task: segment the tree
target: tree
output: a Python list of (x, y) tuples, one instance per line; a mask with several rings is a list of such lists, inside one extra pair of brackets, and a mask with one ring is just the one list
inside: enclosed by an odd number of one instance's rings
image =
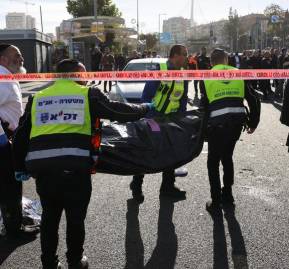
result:
[(111, 47), (114, 41), (115, 37), (115, 33), (111, 32), (107, 32), (105, 35), (105, 45), (109, 47)]
[[(269, 23), (268, 24), (268, 29), (269, 37), (270, 35), (273, 40), (274, 35), (282, 39), (284, 43), (287, 34), (287, 30), (288, 18), (287, 18), (285, 10), (281, 9), (283, 8), (276, 4), (271, 4), (265, 8), (264, 13), (268, 18)], [(272, 19), (271, 19), (273, 15), (277, 15), (279, 17), (279, 21), (275, 22), (272, 22)]]
[[(67, 0), (67, 10), (73, 17), (92, 16), (94, 15), (94, 1), (92, 0)], [(112, 0), (97, 0), (97, 15), (101, 16), (105, 16), (120, 17), (121, 13), (114, 3), (112, 3)]]
[(158, 39), (156, 35), (157, 34), (141, 34), (140, 36), (140, 40), (145, 40), (146, 42), (146, 46), (147, 50), (151, 50), (154, 49), (157, 43)]
[(289, 44), (289, 14), (288, 9), (285, 13), (284, 17), (283, 28), (283, 33), (284, 43), (286, 43), (282, 45), (284, 46), (284, 45), (288, 46)]
[(238, 40), (240, 33), (240, 23), (238, 14), (236, 10), (233, 11), (232, 7), (230, 7), (228, 19), (228, 21), (224, 26), (223, 32), (232, 51), (234, 51), (238, 50)]
[(271, 17), (273, 15), (279, 15), (277, 16), (282, 17), (284, 15), (284, 11), (279, 5), (275, 4), (270, 4), (272, 5), (267, 6), (264, 11), (264, 15), (268, 17)]

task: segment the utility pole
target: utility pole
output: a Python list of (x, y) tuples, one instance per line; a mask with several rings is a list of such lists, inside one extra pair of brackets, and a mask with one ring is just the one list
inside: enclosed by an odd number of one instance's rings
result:
[(96, 22), (97, 19), (97, 0), (94, 0), (94, 16)]
[(137, 47), (138, 49), (139, 37), (139, 0), (137, 0)]
[(161, 50), (160, 38), (161, 36), (161, 16), (163, 15), (167, 15), (164, 13), (160, 14), (159, 15), (159, 39), (158, 37), (159, 41), (159, 50)]
[[(35, 3), (19, 0), (9, 0), (11, 1), (20, 2), (25, 4), (26, 10), (26, 16), (28, 13), (28, 5), (32, 5), (32, 6), (36, 5)], [(39, 5), (40, 9), (40, 14), (41, 28), (42, 34), (43, 32), (43, 23), (42, 14), (42, 10), (41, 5)]]
[(41, 31), (43, 34), (43, 26), (42, 13), (42, 8), (40, 4), (39, 8), (40, 6), (40, 12), (41, 26)]
[(238, 53), (239, 49), (239, 25), (237, 26), (236, 39), (236, 50)]

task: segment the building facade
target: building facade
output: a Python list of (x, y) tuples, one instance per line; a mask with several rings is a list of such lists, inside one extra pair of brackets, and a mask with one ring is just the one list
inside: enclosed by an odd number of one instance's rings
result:
[[(134, 29), (125, 27), (125, 20), (119, 17), (97, 16), (97, 22), (93, 16), (88, 16), (84, 17), (80, 17), (62, 21), (59, 27), (56, 28), (57, 40), (62, 42), (69, 47), (69, 53), (70, 57), (76, 58), (83, 62), (87, 67), (91, 66), (91, 61), (90, 52), (93, 47), (98, 46), (101, 48), (107, 47), (112, 47), (112, 45), (118, 43), (119, 45), (119, 51), (122, 52), (125, 45), (129, 45), (135, 48), (137, 47), (137, 33)], [(132, 36), (136, 36), (133, 39)]]
[(190, 29), (190, 25), (191, 23), (189, 19), (186, 19), (182, 17), (173, 17), (163, 21), (163, 32), (166, 32), (171, 33), (173, 43), (186, 43), (189, 36)]
[(25, 13), (18, 13), (14, 12), (12, 13), (8, 13), (6, 16), (6, 29), (10, 30), (14, 29), (26, 29), (26, 17)]
[(36, 28), (36, 22), (35, 18), (29, 15), (26, 15), (26, 29), (32, 29)]
[(12, 13), (8, 13), (6, 16), (6, 29), (9, 30), (28, 29), (34, 29), (36, 24), (36, 22), (35, 18), (29, 15), (24, 14), (26, 13), (21, 13), (13, 12)]

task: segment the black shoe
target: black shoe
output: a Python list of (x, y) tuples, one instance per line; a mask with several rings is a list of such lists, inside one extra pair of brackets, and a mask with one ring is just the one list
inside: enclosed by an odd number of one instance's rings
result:
[(26, 226), (22, 225), (20, 229), (17, 231), (11, 232), (7, 232), (7, 238), (10, 239), (16, 240), (17, 239), (21, 240), (22, 239), (29, 239), (36, 238), (36, 236), (40, 231), (40, 227), (38, 226), (32, 225), (34, 226)]
[(174, 176), (177, 177), (186, 177), (188, 175), (188, 171), (186, 167), (181, 167), (174, 170)]
[(213, 212), (217, 212), (221, 210), (221, 206), (220, 202), (216, 201), (211, 201), (213, 200), (209, 201), (206, 204), (206, 210), (211, 213)]
[(56, 268), (59, 269), (64, 269), (64, 267), (59, 261)]
[(223, 187), (222, 190), (221, 198), (222, 200), (222, 204), (224, 205), (228, 205), (235, 206), (235, 202), (234, 198), (232, 194), (232, 189), (230, 188), (227, 189)]
[(142, 185), (137, 182), (133, 180), (130, 184), (130, 188), (132, 192), (133, 199), (137, 202), (139, 203), (143, 203), (144, 201), (144, 196), (142, 190)]
[(68, 269), (87, 269), (89, 266), (88, 262), (88, 258), (85, 256), (83, 256), (81, 260), (76, 264), (70, 264), (68, 265)]
[(182, 190), (181, 190), (175, 186), (168, 188), (161, 188), (160, 193), (160, 197), (166, 197), (175, 199), (180, 200), (185, 200), (186, 198), (186, 191)]
[(50, 266), (44, 265), (43, 264), (43, 269), (64, 269), (64, 266), (61, 264), (63, 263), (57, 262), (57, 264), (53, 265), (48, 265)]

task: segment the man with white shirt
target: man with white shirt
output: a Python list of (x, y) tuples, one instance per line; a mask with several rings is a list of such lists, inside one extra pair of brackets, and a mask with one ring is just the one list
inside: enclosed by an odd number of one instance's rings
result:
[[(17, 238), (28, 235), (28, 236), (33, 235), (40, 229), (33, 227), (24, 227), (22, 224), (22, 183), (15, 179), (10, 141), (15, 130), (18, 126), (19, 119), (23, 112), (21, 90), (18, 82), (0, 82), (0, 161), (1, 165), (0, 174), (0, 207), (7, 236), (11, 238)], [(23, 66), (24, 60), (18, 48), (9, 44), (0, 44), (0, 74), (11, 74), (20, 73), (25, 70)]]

